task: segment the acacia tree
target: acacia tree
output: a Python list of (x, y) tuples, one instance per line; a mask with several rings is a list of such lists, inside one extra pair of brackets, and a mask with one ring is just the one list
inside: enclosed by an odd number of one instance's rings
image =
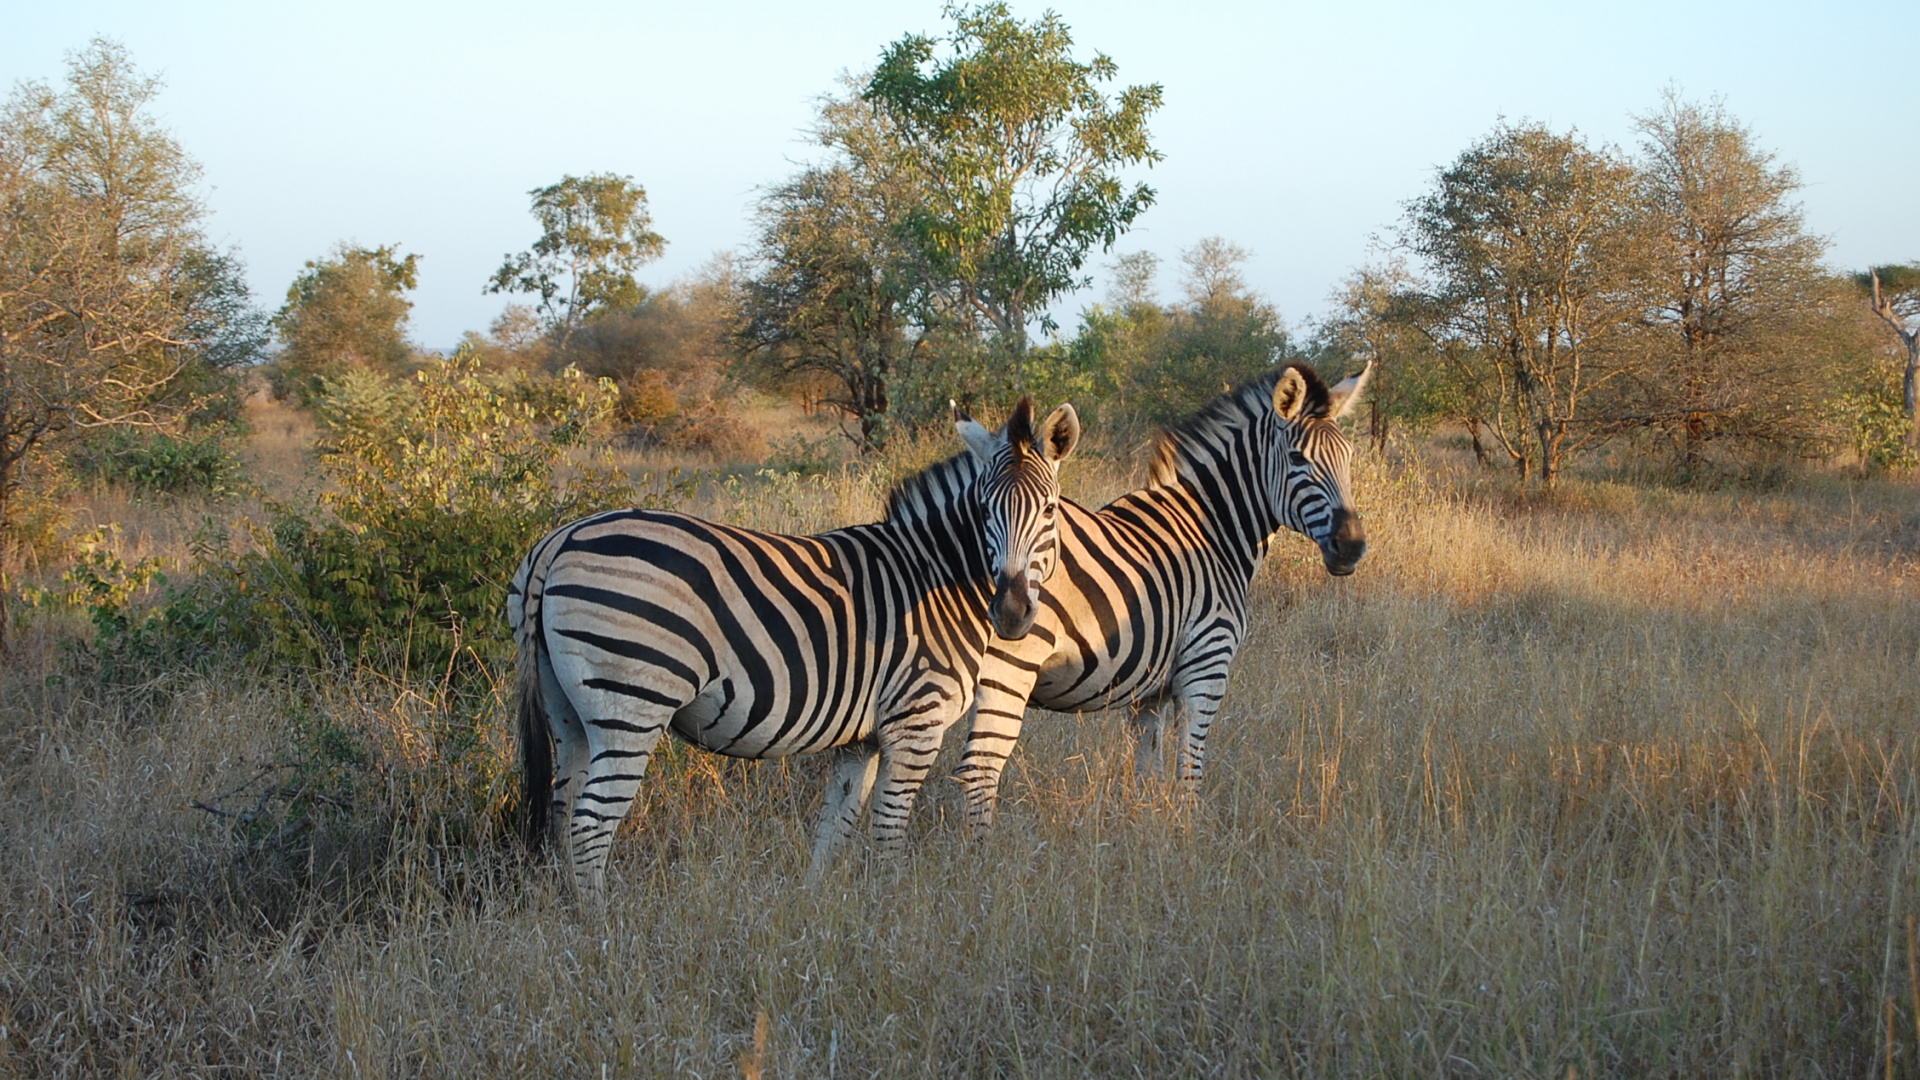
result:
[(899, 193), (843, 164), (809, 169), (769, 191), (760, 204), (755, 272), (743, 289), (746, 343), (780, 377), (824, 376), (836, 389), (826, 402), (857, 424), (856, 444), (864, 451), (884, 444), (889, 407), (889, 378), (926, 339), (910, 333), (899, 262), (909, 256), (898, 250), (890, 224), (901, 210)]
[(1904, 265), (1892, 265), (1870, 268), (1861, 284), (1869, 286), (1871, 291), (1871, 308), (1875, 315), (1896, 333), (1904, 351), (1905, 359), (1902, 377), (1902, 404), (1909, 426), (1907, 439), (1910, 446), (1920, 445), (1920, 412), (1916, 412), (1916, 395), (1920, 385), (1920, 321), (1920, 263)]
[(1567, 457), (1614, 429), (1603, 418), (1587, 416), (1591, 399), (1633, 369), (1634, 345), (1621, 334), (1635, 310), (1635, 289), (1645, 258), (1644, 225), (1634, 206), (1634, 171), (1610, 151), (1594, 151), (1575, 133), (1559, 135), (1538, 124), (1503, 124), (1441, 172), (1434, 190), (1409, 204), (1402, 242), (1424, 263), (1430, 282), (1413, 305), (1435, 345), (1463, 363), (1482, 368), (1490, 393), (1481, 403), (1483, 425), (1525, 477), (1553, 485)]
[(1396, 421), (1418, 430), (1440, 420), (1463, 422), (1479, 460), (1484, 464), (1487, 454), (1480, 427), (1481, 411), (1469, 403), (1489, 399), (1475, 380), (1480, 366), (1461, 362), (1467, 357), (1463, 349), (1440, 350), (1423, 334), (1418, 283), (1402, 258), (1392, 257), (1354, 271), (1333, 292), (1334, 311), (1317, 326), (1312, 346), (1313, 353), (1341, 363), (1370, 365), (1373, 371), (1366, 393), (1369, 435), (1376, 449), (1384, 450)]
[(202, 374), (252, 358), (260, 343), (237, 259), (210, 250), (198, 230), (204, 210), (191, 191), (199, 170), (175, 140), (145, 112), (161, 84), (137, 71), (123, 47), (99, 39), (69, 58), (64, 89), (29, 83), (17, 87), (0, 118), (0, 633), (4, 632), (5, 575), (11, 567), (14, 499), (34, 461), (48, 449), (90, 431), (112, 428), (168, 429), (181, 426), (217, 388)]
[(1125, 185), (1119, 170), (1162, 159), (1150, 143), (1147, 120), (1162, 102), (1159, 84), (1130, 86), (1110, 98), (1100, 89), (1118, 73), (1114, 61), (1098, 52), (1088, 64), (1072, 60), (1069, 28), (1051, 11), (1029, 24), (1015, 19), (1003, 2), (972, 8), (948, 7), (954, 30), (943, 41), (912, 34), (887, 48), (861, 96), (884, 118), (887, 138), (858, 150), (882, 157), (863, 164), (871, 173), (906, 177), (923, 196), (900, 224), (928, 271), (918, 302), (922, 308), (964, 313), (989, 325), (1020, 379), (1029, 321), (1060, 294), (1084, 284), (1083, 265), (1096, 244), (1107, 249), (1154, 200), (1154, 190), (1143, 183)]
[(545, 319), (558, 347), (563, 348), (583, 320), (595, 311), (631, 306), (642, 296), (632, 272), (660, 256), (667, 241), (652, 231), (645, 190), (630, 177), (606, 173), (578, 177), (566, 175), (556, 184), (531, 190), (531, 211), (543, 231), (530, 250), (507, 256), (484, 290), (488, 293), (527, 293), (538, 297), (537, 308)]
[(285, 303), (272, 322), (283, 344), (274, 373), (275, 392), (282, 397), (291, 395), (307, 405), (322, 395), (325, 383), (355, 370), (390, 376), (401, 374), (413, 353), (404, 335), (412, 304), (405, 294), (417, 286), (418, 253), (399, 257), (396, 244), (367, 249), (341, 242), (329, 257), (310, 261), (289, 288)]
[(1801, 184), (1792, 166), (1779, 166), (1717, 102), (1705, 106), (1684, 102), (1670, 89), (1659, 108), (1637, 120), (1644, 138), (1636, 188), (1638, 203), (1649, 215), (1649, 254), (1643, 304), (1651, 330), (1647, 363), (1622, 410), (1623, 418), (1665, 435), (1691, 467), (1709, 443), (1727, 439), (1780, 444), (1807, 441), (1819, 410), (1807, 407), (1808, 359), (1829, 316), (1830, 278), (1820, 264), (1827, 243), (1805, 232), (1800, 207), (1789, 201)]

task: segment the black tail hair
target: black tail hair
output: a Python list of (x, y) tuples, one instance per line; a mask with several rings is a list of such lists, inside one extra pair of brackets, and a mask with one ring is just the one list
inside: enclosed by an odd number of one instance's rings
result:
[(520, 642), (517, 686), (519, 701), (519, 744), (522, 779), (522, 829), (526, 846), (531, 853), (541, 852), (550, 840), (553, 773), (553, 749), (539, 673), (541, 644), (538, 627), (531, 627)]

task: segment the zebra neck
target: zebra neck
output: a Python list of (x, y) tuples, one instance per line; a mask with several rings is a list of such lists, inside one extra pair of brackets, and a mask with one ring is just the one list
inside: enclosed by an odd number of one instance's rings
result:
[(980, 465), (971, 452), (963, 451), (953, 457), (937, 463), (899, 481), (888, 494), (886, 518), (877, 525), (912, 548), (922, 557), (921, 567), (943, 583), (958, 583), (976, 579), (986, 582), (986, 558), (982, 524), (971, 490)]
[(1266, 455), (1262, 451), (1258, 434), (1250, 426), (1218, 427), (1196, 440), (1189, 434), (1175, 437), (1157, 490), (1180, 495), (1166, 505), (1179, 505), (1223, 565), (1231, 568), (1242, 581), (1249, 581), (1266, 553), (1272, 536), (1282, 527), (1267, 499)]

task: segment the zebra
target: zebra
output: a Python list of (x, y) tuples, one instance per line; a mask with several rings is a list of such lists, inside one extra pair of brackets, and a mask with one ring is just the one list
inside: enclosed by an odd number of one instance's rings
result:
[(1245, 635), (1248, 588), (1273, 535), (1285, 526), (1316, 542), (1330, 575), (1350, 575), (1365, 552), (1365, 532), (1353, 506), (1349, 472), (1354, 447), (1335, 423), (1355, 404), (1371, 373), (1371, 366), (1329, 388), (1308, 365), (1293, 363), (1228, 392), (1160, 436), (1147, 485), (1092, 513), (1067, 499), (1061, 502), (1059, 571), (1047, 587), (1040, 621), (1025, 639), (991, 643), (980, 671), (969, 734), (958, 771), (973, 835), (983, 836), (991, 826), (1001, 773), (1018, 738), (1028, 702), (1059, 711), (1093, 711), (1118, 703), (1134, 706), (1135, 775), (1158, 778), (1164, 766), (1162, 739), (1170, 712), (1184, 730), (1176, 779), (1186, 797), (1196, 796), (1204, 765), (1205, 743), (1225, 692), (1230, 665)]
[(1031, 629), (1040, 606), (1039, 586), (1056, 562), (1057, 469), (1078, 443), (1081, 422), (1070, 404), (1035, 424), (1032, 400), (1025, 398), (996, 435), (953, 406), (955, 426), (967, 449), (895, 485), (883, 521), (807, 537), (758, 532), (670, 512), (626, 508), (562, 525), (534, 545), (510, 583), (506, 615), (518, 648), (519, 745), (529, 848), (562, 842), (582, 895), (603, 896), (609, 848), (665, 731), (708, 751), (750, 759), (834, 750), (832, 791), (819, 825), (812, 876), (850, 833), (879, 776), (871, 829), (883, 850), (901, 846), (908, 812), (949, 728), (967, 708), (989, 632), (1015, 638)]

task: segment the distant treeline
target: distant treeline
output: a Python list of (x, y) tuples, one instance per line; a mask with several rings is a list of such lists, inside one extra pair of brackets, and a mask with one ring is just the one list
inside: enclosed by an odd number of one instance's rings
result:
[[(1375, 441), (1447, 424), (1486, 460), (1546, 484), (1595, 447), (1624, 446), (1677, 475), (1777, 459), (1847, 456), (1868, 469), (1911, 466), (1920, 266), (1837, 273), (1795, 203), (1800, 179), (1720, 106), (1667, 97), (1638, 120), (1639, 145), (1630, 153), (1530, 122), (1500, 122), (1412, 196), (1382, 257), (1341, 284), (1332, 316), (1291, 328), (1240, 276), (1248, 252), (1217, 236), (1182, 252), (1179, 299), (1160, 298), (1153, 255), (1112, 253), (1157, 193), (1134, 175), (1161, 159), (1148, 127), (1163, 98), (1159, 85), (1121, 85), (1110, 57), (1076, 60), (1068, 26), (1054, 13), (1024, 22), (992, 3), (953, 10), (942, 37), (904, 36), (824, 99), (814, 123), (815, 160), (761, 192), (752, 243), (668, 288), (648, 289), (634, 275), (663, 251), (641, 184), (613, 173), (570, 176), (529, 193), (538, 236), (477, 287), (517, 298), (490, 328), (463, 343), (482, 371), (532, 386), (571, 367), (618, 388), (615, 422), (629, 439), (746, 458), (763, 450), (735, 407), (746, 390), (789, 395), (837, 414), (861, 452), (943, 414), (949, 398), (995, 406), (1019, 391), (1076, 402), (1096, 425), (1122, 427), (1175, 417), (1232, 383), (1289, 360), (1377, 371), (1369, 428)], [(213, 460), (156, 440), (217, 441), (236, 428), (244, 376), (264, 370), (277, 394), (310, 405), (341, 393), (362, 401), (431, 360), (406, 335), (419, 254), (344, 243), (308, 264), (270, 318), (248, 293), (238, 256), (205, 240), (197, 166), (145, 110), (159, 90), (118, 45), (99, 40), (72, 56), (64, 86), (19, 85), (0, 117), (0, 479), (1, 569), (51, 520), (41, 510), (72, 477), (149, 475), (147, 463)], [(1111, 293), (1062, 328), (1054, 310), (1107, 257)]]

